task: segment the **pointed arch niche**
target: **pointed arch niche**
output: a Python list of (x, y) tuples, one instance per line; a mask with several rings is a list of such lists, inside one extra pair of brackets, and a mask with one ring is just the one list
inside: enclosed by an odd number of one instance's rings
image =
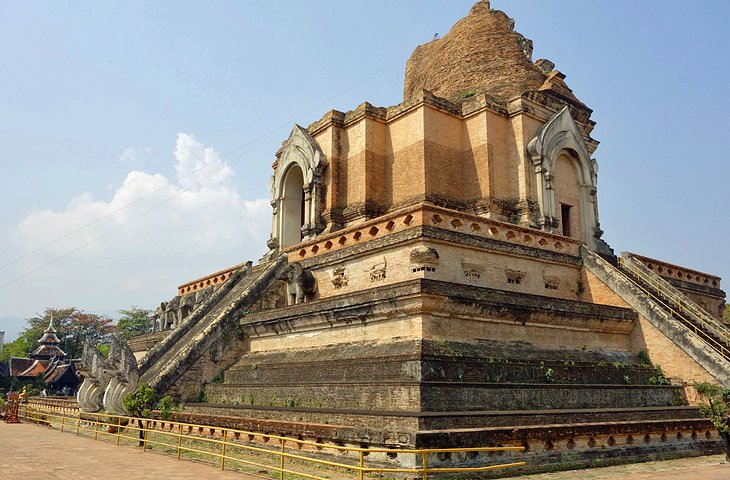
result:
[(528, 153), (535, 167), (537, 198), (540, 211), (539, 227), (544, 230), (559, 234), (564, 234), (585, 242), (590, 249), (597, 250), (603, 242), (599, 241), (601, 232), (598, 221), (597, 198), (597, 162), (590, 157), (588, 148), (568, 108), (565, 107), (544, 124), (527, 146)]
[(270, 255), (315, 236), (323, 230), (321, 220), (321, 178), (326, 165), (326, 160), (319, 146), (306, 130), (299, 125), (295, 125), (287, 140), (282, 144), (282, 148), (276, 154), (275, 172), (270, 179), (270, 202), (273, 210), (272, 219), (272, 233), (268, 244)]

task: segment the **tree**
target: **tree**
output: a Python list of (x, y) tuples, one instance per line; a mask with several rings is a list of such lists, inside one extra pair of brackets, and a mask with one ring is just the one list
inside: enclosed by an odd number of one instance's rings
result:
[(30, 352), (31, 342), (27, 338), (21, 335), (15, 340), (4, 345), (2, 350), (0, 353), (0, 362), (6, 361), (11, 357), (15, 357), (26, 358)]
[(139, 446), (143, 446), (144, 440), (143, 432), (141, 428), (141, 418), (149, 418), (153, 408), (160, 410), (161, 418), (165, 420), (169, 419), (172, 412), (178, 410), (173, 404), (171, 397), (167, 395), (158, 400), (158, 396), (155, 390), (145, 383), (141, 383), (136, 391), (125, 396), (122, 400), (124, 408), (129, 412), (130, 416), (137, 418), (140, 426), (139, 435)]
[(34, 350), (39, 346), (38, 342), (47, 328), (52, 316), (56, 334), (61, 342), (60, 347), (66, 353), (69, 358), (79, 358), (82, 353), (84, 343), (87, 338), (91, 339), (94, 344), (108, 343), (110, 336), (116, 329), (111, 319), (101, 315), (86, 313), (74, 307), (60, 309), (52, 308), (46, 308), (41, 315), (27, 319), (28, 326), (21, 334), (30, 344), (30, 351)]
[(707, 383), (697, 383), (694, 387), (707, 403), (702, 405), (700, 411), (702, 415), (709, 418), (725, 442), (726, 458), (730, 461), (730, 389), (715, 384)]
[(141, 428), (142, 423), (140, 418), (149, 418), (151, 411), (157, 400), (157, 393), (145, 383), (141, 383), (135, 392), (127, 395), (122, 399), (123, 407), (129, 412), (130, 416), (137, 418), (139, 427), (139, 446), (143, 446), (144, 442), (144, 434)]
[(118, 321), (117, 328), (123, 339), (126, 340), (134, 336), (153, 332), (153, 312), (147, 309), (143, 309), (133, 305), (129, 310), (119, 310), (119, 313), (122, 315)]

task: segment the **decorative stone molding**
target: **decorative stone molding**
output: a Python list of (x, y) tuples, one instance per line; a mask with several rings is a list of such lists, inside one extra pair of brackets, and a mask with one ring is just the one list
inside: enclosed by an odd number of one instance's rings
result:
[(285, 238), (285, 231), (293, 229), (289, 222), (296, 221), (299, 225), (300, 219), (288, 218), (286, 212), (286, 181), (293, 168), (300, 168), (303, 182), (304, 219), (299, 229), (301, 236), (301, 240), (309, 240), (325, 228), (321, 219), (322, 189), (321, 181), (323, 172), (327, 165), (324, 154), (315, 140), (303, 127), (295, 124), (288, 138), (276, 154), (275, 172), (270, 179), (270, 203), (273, 209), (271, 237), (267, 243), (270, 249), (265, 258), (273, 258), (280, 250), (298, 242)]
[(284, 250), (288, 254), (290, 261), (299, 261), (308, 259), (416, 227), (428, 225), (442, 229), (494, 240), (511, 244), (534, 248), (549, 252), (578, 256), (579, 241), (552, 233), (538, 230), (431, 205), (420, 205), (402, 209), (370, 221), (329, 234), (323, 234), (314, 239)]
[(665, 278), (678, 279), (687, 282), (706, 287), (710, 287), (718, 289), (721, 287), (721, 278), (717, 276), (705, 273), (652, 258), (643, 256), (629, 252), (628, 255), (635, 258), (655, 273)]
[(210, 286), (216, 287), (221, 285), (237, 271), (242, 267), (248, 264), (241, 263), (228, 268), (205, 276), (178, 286), (178, 295), (182, 296), (202, 290)]
[(556, 162), (562, 151), (569, 151), (573, 159), (578, 179), (580, 192), (581, 232), (584, 240), (591, 250), (605, 251), (608, 247), (599, 239), (601, 232), (598, 221), (597, 196), (597, 161), (590, 158), (589, 149), (579, 128), (573, 118), (568, 107), (564, 107), (539, 129), (536, 136), (528, 143), (527, 152), (535, 168), (538, 204), (540, 209), (539, 228), (558, 234), (559, 217), (560, 213), (554, 189)]

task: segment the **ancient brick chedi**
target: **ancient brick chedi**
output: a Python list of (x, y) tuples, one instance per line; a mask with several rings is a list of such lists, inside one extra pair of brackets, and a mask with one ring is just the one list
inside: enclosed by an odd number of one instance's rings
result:
[[(116, 393), (133, 389), (140, 380), (189, 403), (178, 417), (358, 445), (387, 446), (523, 445), (529, 467), (591, 463), (596, 457), (617, 461), (718, 451), (722, 443), (710, 424), (699, 416), (691, 385), (700, 380), (730, 385), (728, 331), (717, 315), (726, 298), (717, 277), (634, 254), (616, 255), (601, 238), (592, 111), (575, 96), (550, 60), (531, 60), (531, 42), (514, 30), (514, 21), (482, 0), (445, 36), (417, 48), (407, 63), (403, 103), (384, 108), (365, 103), (348, 112), (331, 111), (308, 127), (295, 126), (277, 154), (270, 183), (272, 220), (268, 251), (258, 264), (241, 264), (178, 286), (178, 296), (160, 306), (159, 331), (117, 347), (109, 365), (90, 377), (81, 408), (119, 405)], [(443, 457), (440, 464), (485, 460)], [(406, 455), (385, 461), (409, 463)]]

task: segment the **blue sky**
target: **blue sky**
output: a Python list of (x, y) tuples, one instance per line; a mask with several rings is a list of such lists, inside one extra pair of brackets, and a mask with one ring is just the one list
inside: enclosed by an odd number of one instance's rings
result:
[[(0, 3), (0, 142), (0, 192), (0, 317), (26, 317), (48, 306), (72, 306), (105, 314), (134, 305), (150, 308), (174, 295), (179, 283), (248, 259), (258, 260), (269, 232), (268, 179), (275, 152), (295, 121), (305, 126), (333, 108), (347, 111), (365, 100), (383, 107), (401, 102), (405, 61), (415, 47), (438, 34), (444, 35), (474, 2), (408, 0), (355, 2), (330, 0), (309, 2), (279, 1), (144, 2), (8, 1)], [(534, 58), (552, 59), (578, 97), (594, 110), (599, 166), (599, 204), (604, 237), (617, 251), (630, 250), (730, 278), (730, 229), (725, 211), (729, 198), (730, 163), (728, 157), (728, 31), (724, 22), (730, 15), (730, 2), (656, 0), (634, 1), (491, 1), (516, 20), (516, 30), (534, 41)], [(14, 260), (102, 216), (102, 221), (21, 259)], [(203, 166), (206, 175), (192, 173)]]

